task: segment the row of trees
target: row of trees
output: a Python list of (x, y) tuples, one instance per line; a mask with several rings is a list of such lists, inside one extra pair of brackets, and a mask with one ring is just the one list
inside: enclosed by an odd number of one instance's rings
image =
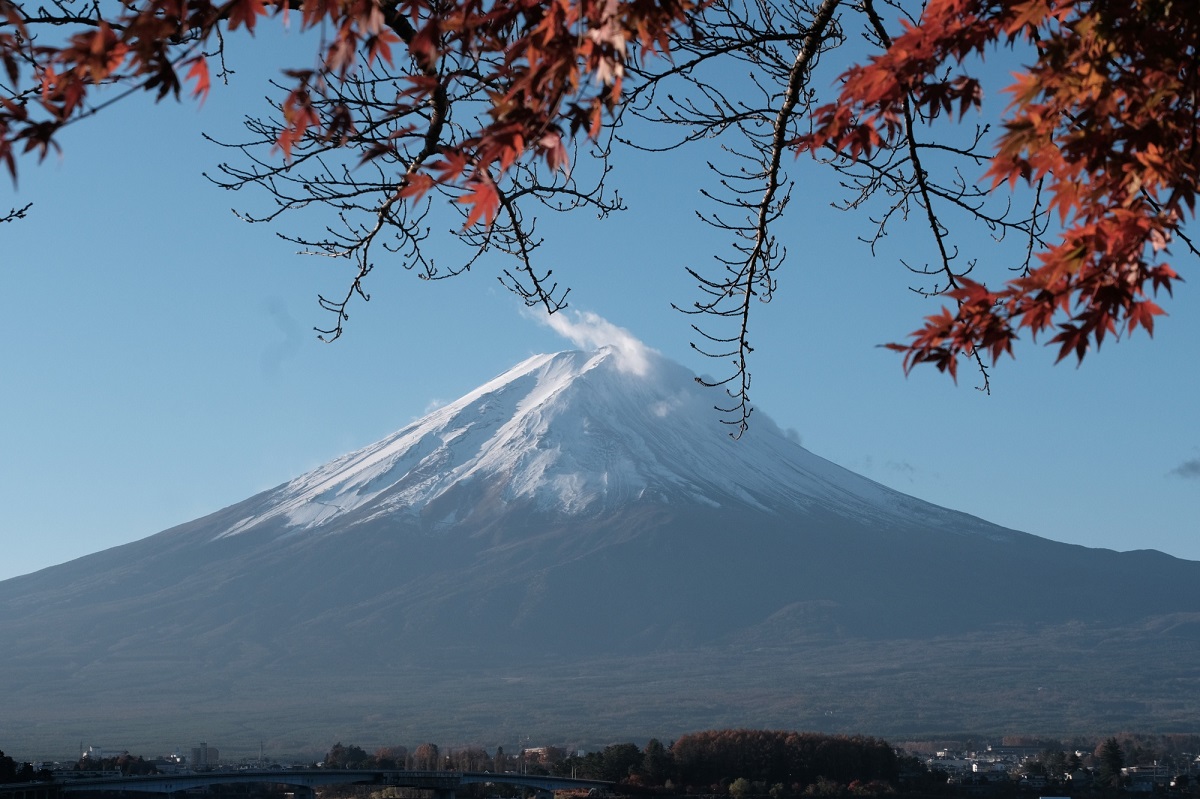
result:
[(145, 775), (159, 773), (157, 767), (151, 762), (147, 761), (141, 756), (135, 756), (123, 751), (121, 754), (110, 757), (98, 758), (92, 758), (85, 755), (74, 766), (75, 771), (119, 771), (124, 775)]
[(685, 784), (703, 784), (717, 782), (725, 777), (734, 776), (769, 782), (812, 784), (822, 777), (842, 783), (873, 780), (895, 781), (898, 775), (897, 759), (893, 748), (885, 741), (870, 737), (753, 730), (722, 730), (687, 735), (676, 741), (669, 751), (676, 773)]
[[(140, 756), (133, 756), (126, 752), (116, 756), (105, 758), (92, 758), (85, 756), (76, 762), (73, 768), (77, 771), (119, 771), (125, 775), (137, 775), (158, 773), (157, 768)], [(27, 762), (19, 763), (0, 750), (0, 784), (51, 779), (51, 773), (46, 770), (35, 770), (32, 764)]]
[(321, 766), (327, 768), (350, 769), (388, 769), (482, 771), (490, 770), (505, 771), (512, 765), (504, 753), (502, 748), (498, 748), (494, 757), (488, 754), (482, 747), (474, 746), (452, 748), (442, 752), (435, 743), (423, 743), (411, 751), (405, 746), (390, 746), (380, 747), (371, 755), (357, 745), (346, 746), (338, 741), (326, 754)]
[(744, 779), (747, 792), (752, 784), (780, 786), (782, 790), (797, 792), (823, 781), (844, 785), (873, 782), (895, 783), (899, 773), (898, 759), (890, 745), (881, 739), (791, 732), (740, 729), (707, 731), (686, 735), (669, 745), (652, 738), (643, 749), (632, 743), (618, 743), (590, 753), (568, 755), (564, 749), (546, 747), (509, 756), (499, 747), (491, 757), (482, 747), (464, 747), (441, 751), (435, 744), (425, 743), (410, 752), (404, 747), (383, 747), (371, 755), (358, 746), (335, 744), (324, 758), (325, 768), (402, 768), (505, 772), (514, 770), (645, 786), (729, 786), (734, 780)]
[(736, 729), (707, 731), (685, 735), (668, 746), (652, 738), (642, 750), (632, 743), (613, 744), (600, 751), (565, 758), (551, 767), (553, 774), (647, 786), (726, 788), (735, 794), (766, 793), (768, 785), (773, 795), (814, 791), (817, 786), (833, 784), (844, 787), (851, 784), (894, 783), (899, 776), (898, 759), (890, 744), (879, 739), (781, 731)]

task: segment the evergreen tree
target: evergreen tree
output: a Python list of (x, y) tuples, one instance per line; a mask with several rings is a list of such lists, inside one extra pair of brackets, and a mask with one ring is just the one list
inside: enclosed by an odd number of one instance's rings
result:
[(654, 785), (662, 785), (670, 776), (672, 763), (670, 755), (658, 739), (652, 738), (648, 742), (644, 750), (643, 757), (642, 770), (649, 784)]
[(1122, 779), (1122, 769), (1124, 765), (1124, 752), (1116, 738), (1110, 737), (1103, 742), (1096, 753), (1099, 760), (1098, 781), (1103, 787), (1120, 787)]

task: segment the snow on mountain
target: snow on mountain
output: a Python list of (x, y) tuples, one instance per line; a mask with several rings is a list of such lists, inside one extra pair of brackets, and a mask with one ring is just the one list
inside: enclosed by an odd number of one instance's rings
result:
[(938, 526), (961, 522), (964, 517), (896, 492), (815, 456), (787, 437), (764, 415), (756, 412), (751, 431), (735, 442), (716, 418), (713, 393), (700, 387), (687, 369), (651, 350), (605, 347), (591, 352), (573, 351), (533, 356), (475, 390), (376, 443), (336, 459), (271, 491), (255, 513), (232, 525), (218, 537), (237, 535), (272, 520), (295, 532), (346, 520), (356, 524), (386, 514), (419, 514), (456, 486), (489, 487), (488, 495), (505, 506), (531, 506), (540, 511), (573, 515), (597, 515), (638, 501), (697, 502), (715, 507), (742, 506), (770, 512), (829, 509), (888, 528), (904, 522)]

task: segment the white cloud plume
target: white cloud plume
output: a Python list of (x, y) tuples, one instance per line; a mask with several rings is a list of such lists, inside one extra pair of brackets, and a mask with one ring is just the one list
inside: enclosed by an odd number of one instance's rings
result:
[(581, 349), (592, 350), (608, 346), (619, 354), (618, 364), (622, 370), (641, 376), (646, 374), (650, 367), (650, 354), (654, 352), (629, 331), (611, 323), (597, 314), (590, 312), (561, 311), (555, 314), (539, 316), (540, 321)]

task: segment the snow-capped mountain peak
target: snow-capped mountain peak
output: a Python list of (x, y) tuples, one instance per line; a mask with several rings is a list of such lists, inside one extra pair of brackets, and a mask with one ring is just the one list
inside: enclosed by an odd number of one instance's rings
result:
[[(712, 394), (698, 385), (689, 371), (652, 350), (605, 347), (590, 352), (572, 351), (533, 356), (454, 402), (444, 406), (378, 442), (338, 458), (271, 491), (259, 511), (231, 526), (223, 535), (235, 535), (274, 519), (292, 530), (373, 519), (383, 514), (421, 514), (453, 490), (506, 507), (520, 506), (566, 515), (599, 514), (637, 502), (692, 502), (713, 506), (740, 505), (766, 511), (836, 505), (841, 513), (873, 517), (929, 515), (931, 507), (847, 471), (804, 450), (758, 412), (750, 432), (735, 442), (717, 421)], [(448, 523), (473, 510), (449, 505), (437, 509)]]

